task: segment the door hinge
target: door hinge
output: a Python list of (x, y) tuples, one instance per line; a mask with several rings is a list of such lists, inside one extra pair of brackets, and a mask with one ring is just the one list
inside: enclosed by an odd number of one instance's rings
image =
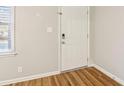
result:
[(87, 11), (87, 16), (89, 12), (88, 13), (88, 8)]
[(87, 57), (87, 63), (89, 59)]
[(87, 33), (87, 38), (89, 38), (89, 35)]
[(62, 15), (62, 12), (58, 12), (59, 15)]

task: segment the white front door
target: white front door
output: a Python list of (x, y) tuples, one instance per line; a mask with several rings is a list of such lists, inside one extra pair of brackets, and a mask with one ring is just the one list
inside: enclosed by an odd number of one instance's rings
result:
[(65, 7), (61, 7), (61, 13), (62, 11), (61, 20), (61, 49), (62, 47), (61, 51), (62, 55), (61, 54), (62, 58), (61, 69), (63, 71), (76, 68), (84, 66), (88, 65), (87, 64), (87, 54), (88, 56), (87, 50), (88, 48), (87, 43), (88, 21), (87, 11), (88, 7), (71, 6), (67, 6)]

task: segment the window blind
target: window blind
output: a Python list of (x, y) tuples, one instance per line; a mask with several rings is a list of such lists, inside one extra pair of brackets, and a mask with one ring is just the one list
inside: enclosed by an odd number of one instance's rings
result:
[(12, 13), (11, 7), (4, 6), (0, 6), (0, 52), (6, 52), (10, 50), (11, 48), (11, 33), (12, 19), (12, 15), (11, 17)]

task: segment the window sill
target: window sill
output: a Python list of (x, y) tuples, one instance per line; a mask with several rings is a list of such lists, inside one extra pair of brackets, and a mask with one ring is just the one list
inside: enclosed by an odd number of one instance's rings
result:
[(4, 57), (11, 56), (15, 56), (19, 54), (15, 52), (11, 52), (9, 53), (0, 53), (0, 57)]

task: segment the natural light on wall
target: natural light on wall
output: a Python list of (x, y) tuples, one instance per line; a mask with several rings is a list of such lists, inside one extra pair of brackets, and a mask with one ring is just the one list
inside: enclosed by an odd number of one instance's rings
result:
[(0, 55), (8, 53), (13, 53), (14, 51), (14, 8), (12, 7), (4, 6), (0, 6)]

